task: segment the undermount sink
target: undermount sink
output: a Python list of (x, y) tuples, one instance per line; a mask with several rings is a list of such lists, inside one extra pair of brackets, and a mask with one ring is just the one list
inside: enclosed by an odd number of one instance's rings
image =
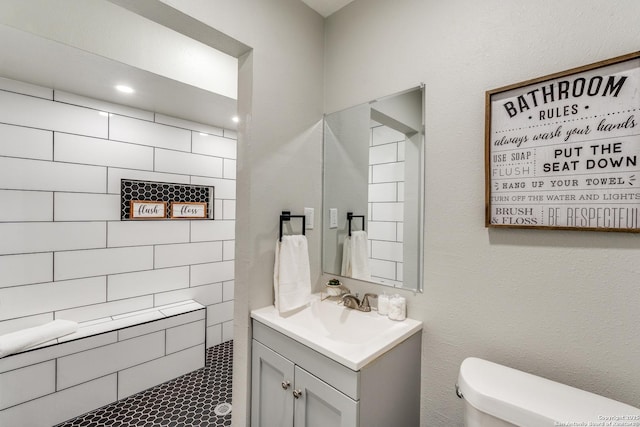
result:
[(422, 330), (422, 322), (411, 319), (400, 321), (394, 321), (378, 314), (377, 311), (363, 312), (347, 308), (330, 299), (322, 301), (319, 294), (314, 294), (308, 307), (282, 317), (273, 305), (251, 311), (252, 318), (307, 346), (353, 370), (359, 370), (373, 360), (418, 331)]

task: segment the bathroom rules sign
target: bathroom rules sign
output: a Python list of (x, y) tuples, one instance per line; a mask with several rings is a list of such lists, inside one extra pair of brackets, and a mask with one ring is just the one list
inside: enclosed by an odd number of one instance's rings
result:
[(487, 92), (486, 97), (485, 162), (485, 198), (486, 202), (485, 225), (489, 227), (544, 228), (640, 232), (640, 51), (628, 55)]

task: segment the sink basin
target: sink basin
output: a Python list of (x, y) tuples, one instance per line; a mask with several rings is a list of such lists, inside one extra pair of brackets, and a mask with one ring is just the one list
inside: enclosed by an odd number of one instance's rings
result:
[(377, 311), (363, 312), (343, 307), (334, 300), (321, 300), (318, 294), (312, 296), (312, 300), (308, 307), (288, 315), (281, 316), (273, 305), (251, 311), (252, 318), (344, 365), (353, 370), (359, 370), (373, 360), (418, 331), (422, 330), (422, 322), (411, 319), (400, 321), (393, 321), (384, 316), (378, 315)]

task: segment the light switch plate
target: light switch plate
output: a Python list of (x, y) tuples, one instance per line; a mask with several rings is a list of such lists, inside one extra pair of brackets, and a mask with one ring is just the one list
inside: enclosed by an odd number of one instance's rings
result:
[(304, 208), (305, 222), (305, 228), (308, 229), (313, 229), (314, 227), (314, 209), (312, 208)]
[(338, 224), (338, 215), (337, 208), (332, 208), (328, 211), (330, 211), (330, 223), (329, 227), (332, 228), (337, 228)]

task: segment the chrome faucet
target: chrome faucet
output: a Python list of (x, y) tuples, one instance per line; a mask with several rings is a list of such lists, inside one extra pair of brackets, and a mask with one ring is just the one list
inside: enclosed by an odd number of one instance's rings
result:
[(377, 298), (376, 294), (369, 293), (365, 293), (361, 301), (356, 296), (351, 294), (347, 294), (342, 297), (342, 301), (345, 307), (346, 307), (360, 311), (366, 312), (370, 312), (371, 308), (369, 298), (373, 297)]

